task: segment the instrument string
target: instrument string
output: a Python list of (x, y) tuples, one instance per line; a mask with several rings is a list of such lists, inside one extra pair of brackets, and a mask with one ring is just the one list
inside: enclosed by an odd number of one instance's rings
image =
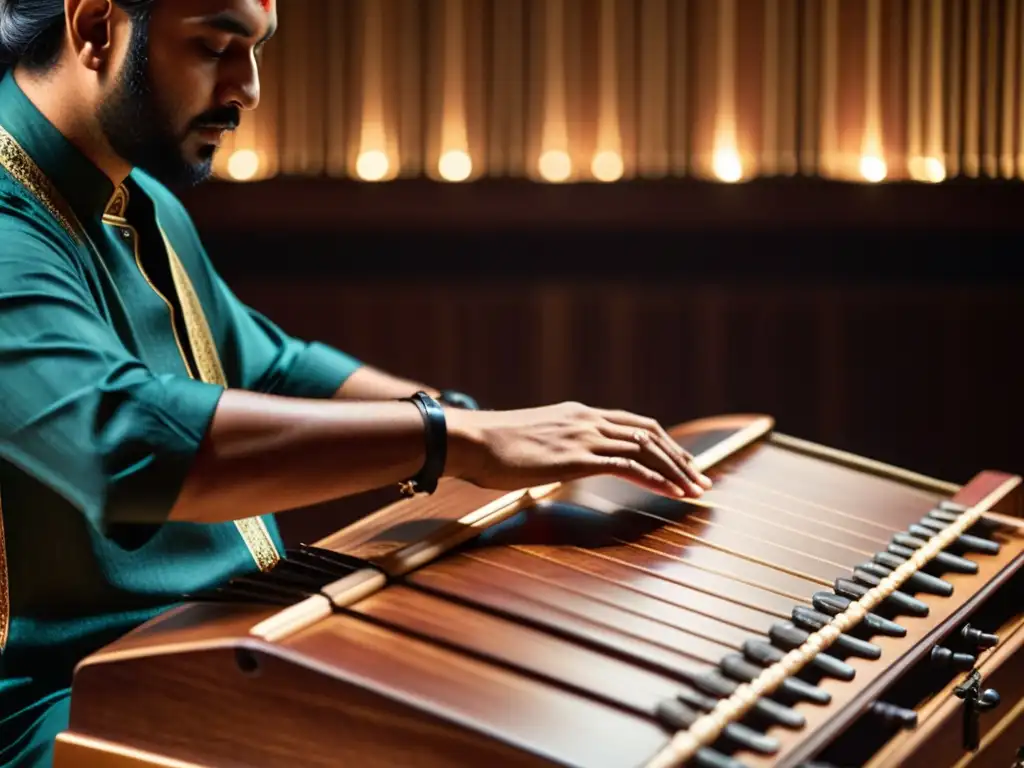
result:
[[(813, 507), (832, 514), (861, 522), (878, 528), (888, 533), (899, 533), (902, 529), (886, 525), (880, 521), (866, 518), (784, 492), (766, 483), (746, 477), (735, 471), (727, 471), (727, 463), (715, 466), (715, 472), (721, 477), (728, 477), (731, 481), (750, 486), (758, 490), (785, 498), (791, 501)], [(1024, 519), (1018, 518), (992, 511), (986, 511), (981, 515), (981, 519), (1008, 528), (1016, 530), (1024, 529)], [(702, 502), (719, 493), (733, 493), (729, 491), (713, 489), (702, 497)], [(775, 509), (782, 509), (771, 506), (759, 499), (750, 499), (751, 502)], [(830, 524), (809, 516), (807, 519), (826, 525)], [(863, 534), (855, 534), (868, 538)], [(692, 503), (692, 499), (685, 502)]]
[[(742, 552), (707, 539), (680, 526), (674, 522), (663, 517), (638, 508), (607, 500), (588, 492), (581, 491), (574, 494), (574, 498), (585, 497), (592, 499), (591, 503), (596, 509), (613, 507), (618, 511), (623, 511), (648, 517), (664, 523), (663, 529), (679, 536), (732, 556), (808, 581), (824, 584), (831, 583), (796, 569)], [(768, 542), (779, 549), (814, 560), (838, 569), (841, 573), (848, 570), (848, 566), (830, 561), (784, 545)], [(677, 542), (669, 541), (653, 533), (647, 534), (644, 538), (676, 546), (682, 546)], [(755, 542), (766, 543), (764, 539), (743, 534), (726, 525), (726, 530)], [(688, 565), (689, 563), (678, 557), (650, 549), (650, 551)], [(632, 547), (638, 547), (642, 545), (615, 537), (616, 542)], [(722, 574), (733, 580), (742, 581), (732, 574)], [(769, 589), (760, 583), (751, 585), (764, 589)], [(786, 593), (782, 596), (793, 598), (792, 594)]]
[[(791, 494), (762, 481), (756, 481), (741, 475), (724, 465), (719, 473), (741, 484), (750, 485), (759, 490), (783, 497), (792, 502), (801, 504), (821, 510), (830, 514), (855, 520), (859, 522), (872, 525), (888, 533), (898, 532), (900, 529), (885, 524), (879, 521), (841, 510), (834, 507)], [(714, 494), (713, 488), (706, 496)]]
[[(776, 529), (783, 531), (788, 531), (799, 536), (820, 541), (831, 546), (847, 550), (859, 556), (872, 555), (875, 551), (859, 549), (835, 540), (826, 538), (805, 529), (795, 528), (780, 523), (775, 520), (758, 515), (729, 504), (724, 504), (716, 500), (712, 501), (707, 501), (703, 499), (685, 499), (680, 502), (685, 505), (715, 511), (722, 511), (763, 522), (769, 522)], [(703, 522), (708, 525), (730, 529), (734, 527), (720, 520), (716, 520), (709, 515), (690, 518)], [(803, 550), (793, 550), (802, 555), (815, 558), (831, 565), (838, 565)]]
[[(660, 595), (647, 591), (628, 582), (621, 582), (589, 569), (552, 557), (545, 553), (534, 548), (511, 544), (510, 548), (548, 561), (626, 589), (665, 604), (697, 613), (747, 631), (758, 633), (762, 631), (755, 625), (746, 623), (732, 616), (713, 613), (707, 609), (689, 605), (683, 606)], [(763, 615), (788, 619), (789, 615), (762, 605), (748, 603), (717, 592), (710, 588), (681, 581), (667, 576), (663, 573), (634, 564), (594, 550), (571, 547), (572, 550), (587, 556), (602, 559), (672, 584), (678, 585), (689, 589), (744, 608)]]
[[(717, 500), (723, 496), (737, 498), (745, 504), (755, 504), (777, 514), (787, 515), (801, 521), (813, 523), (817, 526), (834, 530), (845, 535), (857, 537), (873, 544), (884, 544), (889, 541), (885, 535), (877, 537), (835, 524), (817, 515), (795, 511), (791, 508), (775, 505), (758, 498), (750, 497), (741, 491), (731, 488), (726, 489), (717, 486), (699, 499), (686, 499), (684, 503), (713, 506), (722, 504)], [(858, 520), (858, 522), (868, 523), (878, 528), (886, 534), (890, 534), (892, 530), (885, 526), (868, 520)], [(748, 481), (740, 476), (722, 472), (723, 476), (733, 479), (741, 479), (748, 485), (758, 485), (753, 481)], [(839, 516), (841, 512), (824, 506), (824, 510)], [(772, 491), (765, 486), (757, 490)], [(805, 499), (804, 504), (810, 504)]]
[[(551, 587), (607, 606), (682, 633), (696, 637), (735, 650), (742, 650), (742, 645), (736, 642), (690, 625), (683, 626), (640, 611), (625, 605), (596, 596), (588, 592), (567, 586), (552, 579), (466, 552), (466, 557), (527, 578), (544, 583)], [(557, 610), (575, 615), (589, 622), (602, 625), (628, 636), (673, 652), (717, 664), (719, 659), (706, 659), (689, 654), (686, 648), (673, 644), (662, 642), (648, 634), (641, 634), (618, 624), (613, 626), (593, 617), (582, 610), (574, 610), (558, 605)], [(669, 603), (673, 607), (683, 612), (696, 614), (705, 620), (725, 624), (729, 627), (746, 632), (753, 631), (744, 627), (730, 624), (717, 617), (686, 607), (679, 606)], [(550, 561), (560, 566), (572, 568), (567, 564), (560, 561)], [(616, 582), (610, 581), (617, 586), (625, 586)], [(535, 555), (532, 551), (523, 554)]]
[[(771, 592), (785, 598), (794, 600), (799, 603), (809, 603), (807, 598), (769, 585), (746, 579), (725, 571), (701, 565), (692, 564), (682, 558), (636, 543), (616, 539), (617, 542), (638, 550), (710, 573), (759, 589)], [(776, 569), (798, 578), (828, 586), (831, 585), (828, 581), (794, 571), (778, 568)], [(653, 540), (672, 545), (679, 545), (675, 542), (655, 536), (649, 536)], [(761, 565), (766, 564), (755, 559), (744, 557), (745, 560)], [(728, 554), (733, 554), (723, 549), (716, 548)]]
[[(813, 467), (812, 471), (816, 476), (824, 472), (830, 472), (839, 479), (848, 479), (870, 488), (874, 487), (890, 495), (894, 493), (910, 496), (933, 506), (943, 499), (954, 494), (959, 486), (951, 486), (947, 492), (925, 490), (912, 484), (916, 473), (908, 473), (903, 470), (859, 457), (855, 457), (859, 463), (874, 466), (875, 471), (847, 464), (841, 460), (837, 463), (832, 462), (828, 456), (820, 457), (810, 455), (768, 442), (763, 442), (759, 446), (756, 456), (766, 461), (779, 460), (783, 463), (788, 461), (791, 467)], [(801, 469), (783, 474), (798, 476), (804, 473)], [(731, 458), (721, 464), (727, 463), (731, 466), (740, 466)]]

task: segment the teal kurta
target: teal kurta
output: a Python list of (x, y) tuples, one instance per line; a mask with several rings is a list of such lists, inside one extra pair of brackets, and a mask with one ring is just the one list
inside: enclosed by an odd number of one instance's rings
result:
[[(78, 661), (191, 593), (257, 568), (252, 552), (234, 523), (208, 525), (165, 522), (213, 416), (223, 387), (200, 380), (169, 266), (164, 234), (189, 275), (207, 320), (229, 387), (300, 397), (330, 397), (359, 364), (356, 360), (327, 346), (294, 339), (240, 301), (216, 273), (183, 206), (159, 183), (137, 170), (117, 189), (34, 108), (9, 74), (0, 81), (0, 125), (34, 161), (72, 209), (92, 244), (77, 242), (16, 174), (0, 169), (0, 489), (8, 575), (9, 638), (0, 656), (0, 766), (49, 766), (52, 739), (66, 724), (72, 670)], [(262, 518), (277, 549), (282, 547), (272, 515)], [(0, 610), (4, 609), (3, 576), (0, 572)]]

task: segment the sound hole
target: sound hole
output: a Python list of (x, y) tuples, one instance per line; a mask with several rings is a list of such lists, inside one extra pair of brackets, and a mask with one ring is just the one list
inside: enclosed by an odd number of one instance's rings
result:
[(258, 676), (260, 670), (260, 666), (258, 658), (255, 653), (247, 649), (241, 648), (235, 650), (235, 661), (238, 668), (245, 676)]

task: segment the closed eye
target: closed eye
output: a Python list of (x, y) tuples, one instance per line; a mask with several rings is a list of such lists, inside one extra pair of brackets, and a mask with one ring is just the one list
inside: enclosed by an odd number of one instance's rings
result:
[(216, 46), (213, 46), (204, 41), (200, 40), (199, 45), (200, 52), (207, 58), (218, 59), (223, 58), (226, 53), (226, 48), (220, 48)]

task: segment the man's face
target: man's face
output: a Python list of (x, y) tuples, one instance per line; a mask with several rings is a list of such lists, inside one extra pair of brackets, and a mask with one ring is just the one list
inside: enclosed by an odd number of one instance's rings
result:
[(277, 17), (274, 0), (156, 0), (133, 28), (126, 56), (99, 108), (100, 126), (114, 150), (125, 160), (169, 184), (198, 184), (211, 175), (213, 157), (225, 132), (236, 128), (243, 110), (254, 109), (259, 101), (258, 63), (263, 45), (276, 29)]

